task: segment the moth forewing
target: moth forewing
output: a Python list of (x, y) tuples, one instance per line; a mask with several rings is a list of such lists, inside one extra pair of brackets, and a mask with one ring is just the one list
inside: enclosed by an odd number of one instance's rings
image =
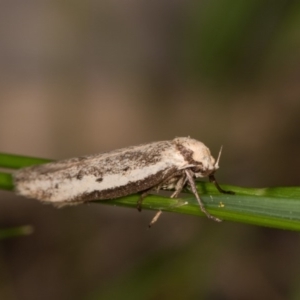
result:
[(213, 173), (218, 167), (208, 148), (202, 142), (189, 138), (176, 138), (171, 141), (164, 141), (134, 146), (100, 154), (69, 159), (21, 169), (14, 174), (14, 180), (16, 192), (21, 195), (57, 205), (69, 205), (97, 200), (104, 200), (117, 198), (137, 193), (144, 193), (151, 189), (176, 189), (171, 197), (177, 197), (185, 185), (189, 184), (199, 203), (201, 209), (209, 218), (220, 221), (207, 212), (195, 188), (194, 178), (208, 176)]

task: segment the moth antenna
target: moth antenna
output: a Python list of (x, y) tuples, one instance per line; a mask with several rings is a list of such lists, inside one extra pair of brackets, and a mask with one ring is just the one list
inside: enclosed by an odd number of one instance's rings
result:
[(220, 158), (222, 153), (223, 145), (222, 145), (219, 152), (217, 160), (215, 163), (215, 167), (216, 169), (219, 168), (219, 164)]

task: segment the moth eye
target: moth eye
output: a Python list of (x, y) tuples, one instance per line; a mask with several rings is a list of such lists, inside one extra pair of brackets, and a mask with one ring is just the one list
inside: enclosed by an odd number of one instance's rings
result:
[(191, 170), (195, 173), (197, 173), (202, 172), (203, 168), (202, 170), (202, 166), (194, 166), (196, 167), (192, 167)]

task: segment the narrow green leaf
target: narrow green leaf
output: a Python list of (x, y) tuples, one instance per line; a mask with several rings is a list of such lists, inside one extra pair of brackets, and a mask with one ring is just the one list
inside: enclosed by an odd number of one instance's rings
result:
[[(300, 187), (288, 187), (278, 188), (280, 187), (258, 189), (252, 188), (245, 188), (221, 185), (224, 189), (234, 191), (236, 195), (221, 194), (217, 191), (213, 184), (201, 182), (197, 182), (197, 187), (203, 201), (207, 209), (211, 214), (224, 220), (240, 222), (256, 225), (264, 226), (282, 229), (296, 230), (300, 231)], [(144, 209), (158, 210), (188, 214), (199, 216), (204, 216), (200, 209), (196, 199), (190, 193), (181, 198), (173, 199), (157, 195), (150, 195), (145, 198), (143, 204)], [(139, 198), (138, 194), (126, 197), (107, 201), (97, 201), (101, 203), (130, 207), (135, 207)]]
[[(197, 188), (200, 196), (208, 210), (211, 214), (224, 220), (234, 221), (283, 229), (296, 230), (300, 230), (300, 187), (284, 187), (262, 188), (247, 188), (232, 186), (226, 186), (222, 185), (223, 189), (234, 191), (236, 195), (220, 194), (212, 183), (197, 182)], [(204, 216), (200, 209), (195, 197), (186, 188), (185, 192), (180, 199), (173, 199), (159, 195), (150, 195), (144, 199), (143, 208), (146, 209), (158, 210), (188, 214), (200, 216)], [(4, 154), (0, 154), (0, 167), (17, 168), (49, 162), (52, 160)], [(98, 203), (135, 208), (140, 195), (137, 194), (117, 199), (104, 201), (96, 201)], [(12, 177), (10, 174), (1, 172), (0, 175), (0, 189), (13, 190), (13, 185)]]
[(2, 168), (6, 168), (17, 169), (33, 165), (47, 163), (47, 162), (51, 162), (53, 160), (38, 158), (30, 157), (17, 155), (2, 153), (0, 153), (0, 167)]
[(8, 173), (2, 172), (0, 172), (0, 189), (7, 190), (13, 190), (14, 187), (13, 182), (12, 175)]
[(10, 238), (21, 236), (29, 235), (32, 234), (33, 230), (33, 227), (29, 225), (25, 225), (27, 226), (14, 227), (12, 228), (0, 229), (0, 240)]

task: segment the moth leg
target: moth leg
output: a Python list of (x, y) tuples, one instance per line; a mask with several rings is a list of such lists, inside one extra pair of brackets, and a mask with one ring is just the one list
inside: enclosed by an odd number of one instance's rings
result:
[(201, 210), (208, 218), (218, 222), (220, 222), (222, 221), (218, 218), (213, 216), (206, 210), (202, 201), (198, 194), (194, 180), (192, 174), (191, 170), (187, 169), (186, 168), (185, 172), (192, 191), (196, 198), (199, 204)]
[(152, 225), (157, 222), (158, 219), (162, 213), (162, 210), (159, 210), (152, 219), (148, 226), (150, 229)]
[(224, 190), (220, 187), (213, 174), (212, 174), (210, 175), (209, 176), (209, 181), (215, 185), (217, 189), (220, 193), (228, 194), (232, 194), (232, 195), (236, 193), (232, 191), (228, 191)]
[(149, 192), (153, 189), (151, 188), (149, 189), (148, 189), (144, 191), (140, 194), (139, 200), (137, 202), (137, 208), (140, 213), (142, 210), (142, 203), (145, 197), (151, 193)]
[[(171, 196), (171, 198), (176, 198), (180, 193), (185, 185), (187, 181), (187, 177), (185, 173), (183, 173), (181, 177), (179, 179), (176, 184), (174, 193)], [(156, 223), (162, 213), (162, 210), (158, 210), (157, 212), (152, 219), (148, 226), (150, 228), (155, 223)], [(154, 188), (157, 190), (157, 193), (161, 188), (163, 184), (169, 180), (171, 179), (169, 178), (166, 180), (165, 180)], [(182, 204), (177, 204), (173, 206), (176, 207), (177, 207), (188, 204), (185, 202)], [(151, 189), (150, 189), (143, 193), (143, 195), (145, 194), (147, 195)], [(139, 199), (139, 204), (141, 204), (142, 198)]]
[[(153, 224), (157, 222), (158, 219), (162, 213), (162, 210), (158, 210), (157, 212), (152, 219), (148, 226), (150, 228), (151, 228)], [(177, 203), (177, 204), (170, 206), (174, 208), (175, 208), (186, 205), (187, 204), (189, 203), (185, 201), (186, 202), (181, 203)]]
[[(156, 190), (156, 192), (159, 192), (161, 188), (161, 187), (165, 181), (164, 179), (162, 182), (153, 188), (148, 189), (142, 192), (138, 201), (137, 202), (137, 208), (140, 213), (142, 210), (142, 203), (145, 197), (149, 195), (152, 190)], [(183, 187), (181, 189), (179, 192), (180, 194), (180, 191), (181, 191)]]
[[(162, 187), (164, 183), (171, 179), (170, 178), (170, 177), (168, 178), (163, 180), (158, 184), (156, 186), (146, 190), (142, 192), (139, 199), (137, 203), (137, 207), (138, 211), (141, 211), (142, 209), (141, 205), (145, 197), (150, 194), (150, 192), (154, 190), (158, 193)], [(175, 197), (180, 193), (184, 185), (183, 183), (182, 187), (179, 186), (178, 188), (179, 190)], [(174, 194), (178, 191), (177, 190), (178, 181), (176, 185), (176, 190), (172, 195), (171, 198), (174, 198), (173, 194)]]
[(183, 176), (177, 181), (174, 193), (169, 197), (173, 198), (177, 198), (178, 196), (181, 192), (187, 181), (187, 177), (184, 173)]

